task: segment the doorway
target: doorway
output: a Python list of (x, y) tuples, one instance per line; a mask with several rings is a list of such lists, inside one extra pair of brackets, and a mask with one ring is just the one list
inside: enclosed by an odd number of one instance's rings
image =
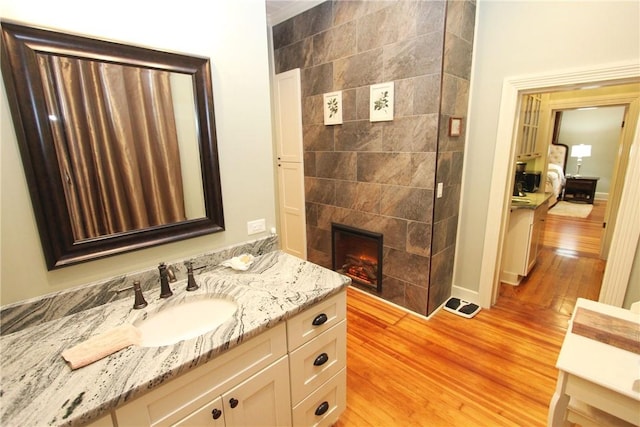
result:
[[(600, 255), (603, 225), (614, 167), (618, 164), (617, 158), (621, 152), (621, 130), (626, 106), (613, 106), (601, 107), (590, 105), (591, 96), (583, 96), (586, 105), (578, 108), (551, 110), (549, 114), (551, 133), (542, 126), (540, 138), (535, 145), (540, 147), (540, 158), (528, 164), (543, 169), (549, 162), (550, 177), (558, 178), (559, 169), (563, 171), (562, 176), (580, 183), (596, 183), (593, 193), (597, 195), (594, 200), (593, 195), (583, 201), (563, 197), (562, 191), (557, 202), (554, 192), (545, 220), (539, 243), (542, 247), (531, 270), (515, 287), (507, 281), (500, 284), (500, 303), (535, 306), (541, 309), (548, 309), (560, 314), (570, 315), (578, 298), (598, 299), (604, 271), (606, 254)], [(550, 151), (550, 143), (567, 148), (567, 155), (562, 163), (562, 170), (554, 155), (548, 161), (545, 154)], [(574, 149), (581, 144), (589, 147), (589, 156), (584, 157), (581, 171), (577, 171)], [(566, 99), (572, 95), (560, 92), (536, 95), (545, 103)], [(552, 181), (543, 179), (539, 192), (558, 190)]]
[[(621, 180), (613, 180), (617, 169), (627, 170), (628, 155), (623, 138), (623, 127), (629, 105), (601, 106), (592, 104), (588, 95), (585, 99), (585, 106), (569, 109), (553, 110), (551, 114), (555, 121), (552, 125), (554, 129), (550, 143), (568, 146), (568, 155), (575, 147), (588, 146), (589, 156), (579, 161), (577, 157), (567, 156), (564, 172), (566, 177), (573, 179), (576, 175), (580, 184), (584, 185), (593, 183), (593, 199), (586, 201), (575, 200), (575, 194), (566, 195), (563, 200), (551, 207), (546, 225), (549, 232), (545, 234), (545, 245), (567, 250), (573, 250), (606, 260), (608, 255), (609, 246), (603, 243), (606, 236), (606, 218), (608, 211), (614, 218), (617, 214), (618, 205), (614, 203), (610, 210), (609, 199), (616, 199), (616, 194), (622, 191), (620, 187)], [(619, 89), (624, 90), (624, 86), (608, 88), (612, 92)], [(563, 94), (550, 96), (562, 98)]]
[[(563, 73), (552, 73), (504, 80), (495, 154), (487, 224), (485, 235), (483, 257), (479, 288), (479, 301), (482, 306), (489, 307), (496, 301), (499, 289), (499, 277), (501, 266), (502, 243), (506, 232), (505, 217), (508, 212), (512, 182), (508, 179), (515, 171), (515, 166), (511, 160), (514, 156), (513, 132), (518, 105), (519, 95), (526, 92), (578, 89), (587, 85), (597, 84), (607, 86), (618, 84), (636, 83), (640, 82), (640, 74), (636, 66), (624, 64), (596, 67)], [(640, 200), (640, 189), (630, 185), (623, 185), (624, 189), (616, 224), (624, 232), (614, 232), (611, 249), (611, 259), (604, 274), (603, 285), (599, 300), (613, 305), (622, 306), (635, 254), (630, 248), (636, 248), (640, 234), (640, 227), (633, 215), (634, 207)], [(636, 150), (630, 150), (633, 155), (629, 157), (630, 162), (629, 173), (624, 179), (628, 182), (639, 178), (640, 153)], [(627, 131), (633, 130), (629, 136), (629, 145), (640, 144), (635, 124), (628, 126)], [(630, 118), (637, 122), (638, 111), (630, 113)], [(637, 96), (631, 100), (637, 102)]]

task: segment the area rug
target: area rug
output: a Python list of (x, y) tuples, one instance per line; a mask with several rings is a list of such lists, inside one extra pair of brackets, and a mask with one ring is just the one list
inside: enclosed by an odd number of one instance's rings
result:
[(564, 201), (560, 201), (548, 211), (548, 214), (561, 216), (581, 218), (586, 218), (591, 212), (593, 208), (593, 204), (582, 204), (572, 203)]

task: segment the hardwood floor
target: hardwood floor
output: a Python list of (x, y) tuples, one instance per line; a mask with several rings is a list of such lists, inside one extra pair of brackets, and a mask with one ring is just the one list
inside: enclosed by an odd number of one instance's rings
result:
[(596, 200), (592, 211), (586, 219), (546, 215), (543, 248), (536, 264), (529, 275), (517, 287), (501, 283), (500, 298), (506, 302), (552, 309), (561, 314), (568, 315), (572, 313), (577, 298), (581, 297), (596, 300), (598, 299), (606, 262), (599, 259), (600, 241), (606, 206), (606, 202)]
[(603, 225), (606, 208), (606, 201), (595, 200), (593, 206), (593, 210), (587, 218), (572, 218), (553, 215), (547, 215), (543, 245), (550, 247), (571, 250), (578, 252), (580, 256), (593, 256), (598, 257), (600, 252), (600, 243), (603, 232), (602, 223)]
[(548, 309), (499, 303), (490, 310), (482, 310), (472, 319), (466, 319), (442, 310), (428, 320), (402, 310), (350, 287), (348, 295), (347, 370), (347, 409), (336, 426), (545, 426), (548, 405), (554, 390), (557, 372), (554, 367), (569, 317)]
[[(554, 390), (557, 376), (555, 365), (570, 315), (578, 297), (597, 299), (605, 263), (592, 253), (593, 242), (589, 243), (583, 238), (597, 228), (591, 225), (579, 225), (558, 217), (550, 217), (546, 223), (552, 231), (545, 239), (545, 247), (531, 275), (518, 287), (502, 285), (499, 300), (491, 309), (481, 311), (472, 319), (466, 319), (442, 310), (427, 320), (352, 288), (348, 289), (347, 375), (348, 379), (347, 408), (336, 426), (546, 426), (548, 405)], [(595, 205), (591, 220), (582, 223), (602, 221), (604, 206)], [(559, 237), (563, 228), (579, 231)]]

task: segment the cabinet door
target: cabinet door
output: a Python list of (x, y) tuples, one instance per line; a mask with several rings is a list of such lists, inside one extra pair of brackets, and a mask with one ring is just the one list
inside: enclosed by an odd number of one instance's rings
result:
[(112, 427), (114, 426), (111, 413), (110, 413), (106, 415), (96, 420), (95, 420), (86, 426), (87, 427)]
[(305, 204), (303, 163), (290, 163), (278, 162), (278, 180), (279, 192), (280, 226), (282, 250), (299, 258), (306, 259), (307, 254)]
[(289, 387), (289, 374), (288, 357), (284, 356), (279, 361), (227, 392), (223, 396), (224, 415), (227, 427), (244, 426), (263, 426), (267, 427), (282, 426), (291, 426), (291, 403)]
[(301, 99), (301, 90), (300, 69), (294, 69), (283, 73), (277, 74), (274, 81), (274, 94), (276, 146), (278, 161), (287, 162), (303, 162), (303, 142)]
[(186, 418), (175, 424), (175, 426), (182, 427), (225, 427), (225, 420), (223, 412), (223, 407), (222, 398), (219, 397), (203, 407)]
[(511, 212), (509, 222), (503, 257), (503, 270), (508, 273), (518, 276), (525, 276), (527, 273), (529, 248), (533, 216), (533, 212), (529, 209), (517, 209)]
[(537, 208), (534, 214), (530, 242), (530, 246), (528, 254), (527, 271), (527, 275), (535, 264), (539, 255), (542, 245), (543, 236), (548, 204), (544, 203)]
[(529, 95), (523, 95), (521, 103), (520, 127), (518, 137), (518, 160), (525, 160), (537, 157), (541, 155), (538, 145), (539, 129), (542, 100), (541, 94), (531, 94)]
[(536, 261), (537, 249), (537, 229), (535, 221), (529, 227), (530, 230), (528, 238), (529, 245), (527, 251), (527, 258), (523, 276), (526, 276), (534, 266)]

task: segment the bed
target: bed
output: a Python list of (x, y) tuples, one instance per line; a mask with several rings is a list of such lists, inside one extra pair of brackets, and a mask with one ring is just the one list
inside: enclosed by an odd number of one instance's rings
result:
[(568, 146), (563, 144), (551, 144), (549, 149), (548, 162), (548, 166), (546, 174), (545, 188), (545, 192), (552, 193), (552, 195), (549, 199), (549, 208), (553, 206), (561, 199), (563, 190), (565, 185), (565, 179), (566, 165), (568, 153)]

